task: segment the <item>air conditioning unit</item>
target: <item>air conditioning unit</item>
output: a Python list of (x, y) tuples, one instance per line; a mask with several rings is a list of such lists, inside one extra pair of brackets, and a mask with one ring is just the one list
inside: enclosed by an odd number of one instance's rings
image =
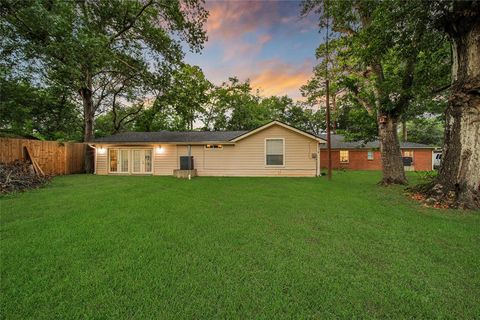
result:
[(193, 170), (194, 168), (194, 161), (193, 156), (180, 156), (180, 170)]

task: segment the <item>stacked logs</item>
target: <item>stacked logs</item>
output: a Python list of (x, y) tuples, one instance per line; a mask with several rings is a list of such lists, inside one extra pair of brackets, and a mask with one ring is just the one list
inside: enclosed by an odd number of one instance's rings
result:
[(40, 174), (34, 164), (30, 162), (21, 160), (17, 160), (8, 164), (0, 164), (0, 194), (8, 193), (25, 191), (25, 190), (38, 188), (50, 181), (51, 177), (43, 174)]

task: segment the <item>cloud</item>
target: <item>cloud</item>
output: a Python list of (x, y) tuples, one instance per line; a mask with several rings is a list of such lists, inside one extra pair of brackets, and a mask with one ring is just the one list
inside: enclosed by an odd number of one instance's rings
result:
[(223, 61), (239, 60), (243, 60), (253, 58), (259, 54), (262, 50), (264, 46), (272, 39), (272, 36), (268, 34), (262, 34), (255, 39), (255, 41), (239, 41), (235, 43), (232, 43), (224, 47), (223, 57)]
[(206, 7), (210, 14), (207, 23), (206, 29), (210, 39), (214, 41), (229, 40), (242, 37), (245, 33), (254, 32), (260, 28), (266, 28), (273, 25), (281, 19), (278, 15), (278, 2), (272, 1), (207, 1)]
[(275, 95), (290, 95), (291, 97), (300, 98), (299, 88), (309, 80), (312, 74), (313, 62), (310, 58), (299, 64), (295, 64), (287, 63), (278, 59), (261, 62), (261, 72), (254, 74), (250, 77), (252, 87), (255, 89), (259, 89), (262, 95), (266, 96)]
[(259, 45), (263, 45), (270, 41), (272, 38), (272, 36), (268, 34), (262, 34), (264, 35), (260, 35), (257, 39), (257, 41)]
[(202, 56), (198, 56), (190, 61), (201, 66), (208, 78), (216, 84), (220, 84), (231, 76), (236, 76), (241, 80), (251, 79), (252, 88), (260, 90), (261, 95), (288, 95), (295, 99), (301, 98), (299, 88), (307, 82), (312, 73), (312, 69), (315, 63), (314, 58), (315, 47), (318, 40), (317, 23), (313, 17), (299, 18), (299, 1), (213, 1), (207, 0), (206, 8), (210, 13), (206, 27), (209, 38)]

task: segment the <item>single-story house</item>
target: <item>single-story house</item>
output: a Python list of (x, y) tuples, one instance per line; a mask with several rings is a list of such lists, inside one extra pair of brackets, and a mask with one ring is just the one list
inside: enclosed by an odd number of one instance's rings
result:
[[(336, 134), (331, 134), (332, 156), (332, 168), (336, 169), (369, 170), (381, 170), (382, 168), (380, 149), (380, 142), (377, 140), (364, 143), (361, 141), (345, 141), (344, 136)], [(435, 147), (423, 144), (410, 142), (401, 142), (400, 145), (406, 170), (415, 171), (428, 171), (433, 170), (433, 153)], [(320, 158), (321, 168), (326, 168), (328, 163), (327, 144), (321, 144), (321, 149)], [(326, 135), (321, 135), (322, 138), (326, 139)]]
[(320, 172), (320, 144), (326, 142), (321, 138), (278, 121), (273, 121), (256, 129), (248, 131), (195, 131), (177, 132), (169, 131), (147, 132), (127, 132), (96, 139), (93, 145), (95, 149), (95, 173), (99, 175), (173, 175), (175, 171), (181, 169), (186, 170), (195, 169), (197, 176), (318, 176)]

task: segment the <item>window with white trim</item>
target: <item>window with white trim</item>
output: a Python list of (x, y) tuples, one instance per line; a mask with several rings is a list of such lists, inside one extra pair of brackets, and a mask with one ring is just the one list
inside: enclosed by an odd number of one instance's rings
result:
[(284, 164), (284, 139), (266, 139), (265, 154), (266, 152), (266, 165), (269, 166), (283, 166)]
[(367, 154), (367, 159), (370, 160), (374, 160), (374, 152), (371, 150), (369, 150)]
[(340, 150), (340, 163), (348, 163), (349, 161), (349, 151), (347, 150)]

